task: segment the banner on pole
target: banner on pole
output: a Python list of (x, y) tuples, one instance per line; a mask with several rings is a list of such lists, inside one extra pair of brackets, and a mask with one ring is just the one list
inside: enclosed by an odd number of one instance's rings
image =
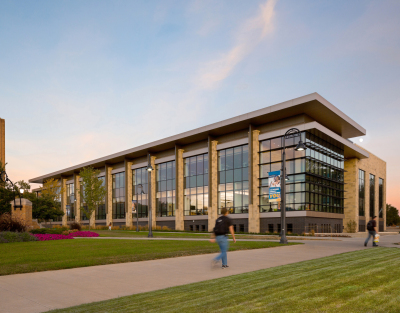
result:
[(279, 171), (272, 171), (274, 172), (269, 172), (268, 184), (269, 188), (269, 202), (277, 202), (281, 201), (281, 187), (280, 176), (281, 172)]

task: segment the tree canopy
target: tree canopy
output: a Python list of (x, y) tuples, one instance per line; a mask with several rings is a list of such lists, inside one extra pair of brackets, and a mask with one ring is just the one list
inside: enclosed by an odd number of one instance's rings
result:
[(400, 220), (399, 211), (393, 206), (389, 204), (387, 204), (386, 207), (386, 221), (387, 225), (398, 225), (400, 224)]

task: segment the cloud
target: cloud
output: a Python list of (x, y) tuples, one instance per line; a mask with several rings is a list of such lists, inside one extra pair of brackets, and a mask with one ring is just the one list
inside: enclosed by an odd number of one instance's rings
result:
[(219, 85), (218, 84), (229, 76), (237, 65), (264, 39), (267, 35), (273, 31), (276, 0), (268, 0), (265, 4), (260, 5), (258, 14), (254, 17), (247, 19), (241, 26), (236, 34), (235, 45), (230, 49), (214, 60), (207, 62), (200, 71), (198, 82), (199, 87), (203, 89), (212, 89)]

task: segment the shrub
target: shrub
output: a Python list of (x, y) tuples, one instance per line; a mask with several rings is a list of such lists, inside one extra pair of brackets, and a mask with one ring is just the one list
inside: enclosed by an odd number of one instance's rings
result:
[(61, 234), (63, 232), (62, 228), (42, 228), (40, 229), (32, 229), (30, 232), (33, 234)]
[(37, 238), (29, 233), (25, 232), (20, 232), (22, 233), (6, 231), (4, 232), (0, 232), (0, 243), (5, 243), (20, 242), (37, 241)]
[(8, 213), (5, 213), (0, 216), (0, 231), (22, 232), (25, 232), (27, 227), (24, 221), (14, 218)]
[(83, 230), (82, 229), (81, 225), (79, 223), (75, 222), (74, 222), (70, 224), (70, 230), (75, 230), (75, 229), (79, 231)]
[(356, 232), (357, 224), (354, 220), (349, 220), (346, 225), (346, 229), (348, 233), (354, 233)]

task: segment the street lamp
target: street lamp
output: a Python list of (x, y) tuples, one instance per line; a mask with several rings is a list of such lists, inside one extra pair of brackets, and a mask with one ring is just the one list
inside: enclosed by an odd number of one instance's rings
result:
[(300, 135), (300, 139), (295, 149), (297, 151), (303, 151), (307, 149), (301, 139), (301, 133), (299, 129), (295, 128), (292, 128), (287, 131), (283, 137), (282, 165), (281, 177), (285, 177), (284, 181), (281, 179), (282, 184), (281, 189), (281, 225), (280, 244), (287, 244), (288, 242), (286, 237), (286, 233), (285, 229), (286, 225), (286, 183), (289, 179), (286, 173), (286, 155), (285, 151), (286, 147), (286, 138), (293, 138)]
[(150, 154), (148, 154), (148, 164), (147, 168), (148, 174), (148, 199), (149, 215), (148, 213), (149, 221), (149, 230), (148, 237), (153, 237), (152, 228), (152, 213), (151, 188), (151, 173), (153, 170), (153, 166), (152, 168), (151, 163)]
[(136, 188), (135, 187), (136, 195), (136, 232), (140, 231), (139, 230), (138, 212), (138, 192), (137, 192), (139, 187), (141, 187), (142, 188), (141, 193), (141, 194), (145, 194), (144, 189), (143, 191), (143, 186), (142, 184), (138, 184)]

